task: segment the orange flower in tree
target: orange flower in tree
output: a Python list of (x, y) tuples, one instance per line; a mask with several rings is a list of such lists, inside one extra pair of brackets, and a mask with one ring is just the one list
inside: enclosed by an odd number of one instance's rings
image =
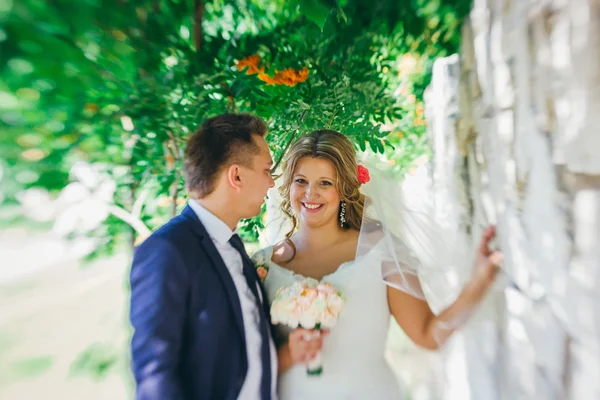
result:
[(422, 103), (419, 103), (416, 108), (416, 113), (418, 116), (422, 116), (424, 113), (424, 109)]
[(246, 72), (247, 75), (258, 74), (265, 71), (263, 66), (259, 68), (258, 64), (260, 63), (261, 59), (259, 55), (251, 55), (243, 59), (238, 61), (237, 64), (238, 71), (242, 71), (244, 68), (248, 68)]
[(426, 126), (427, 124), (427, 123), (424, 118), (418, 117), (413, 121), (413, 125), (416, 126)]
[(265, 73), (259, 74), (258, 78), (263, 81), (269, 85), (284, 85), (292, 87), (299, 83), (306, 81), (308, 78), (308, 68), (303, 66), (302, 70), (298, 71), (292, 68), (288, 68), (281, 71), (276, 71), (274, 78)]
[(274, 80), (276, 84), (280, 84), (288, 86), (293, 86), (297, 83), (296, 80), (296, 72), (293, 68), (289, 68), (282, 71), (277, 71)]
[(296, 83), (295, 79), (296, 77), (296, 72), (293, 68), (289, 68), (282, 71), (277, 71), (275, 76), (274, 79), (277, 84), (282, 84), (288, 86), (294, 86)]
[(258, 74), (258, 79), (268, 84), (274, 84), (274, 80), (268, 74), (264, 72)]
[(261, 59), (259, 55), (251, 55), (237, 62), (238, 71), (242, 71), (245, 67), (247, 69), (246, 73), (249, 75), (256, 74), (260, 80), (269, 85), (279, 85), (294, 86), (298, 83), (305, 82), (308, 78), (309, 71), (307, 67), (304, 67), (298, 71), (292, 68), (288, 68), (281, 71), (276, 71), (275, 76), (271, 77), (265, 70), (265, 66), (259, 66)]
[(308, 78), (309, 71), (307, 67), (306, 66), (301, 69), (303, 70), (298, 71), (297, 76), (298, 83), (299, 82), (305, 82)]

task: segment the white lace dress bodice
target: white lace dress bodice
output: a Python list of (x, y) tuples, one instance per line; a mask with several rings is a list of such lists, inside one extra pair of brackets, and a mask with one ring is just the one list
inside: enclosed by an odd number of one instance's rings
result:
[[(324, 277), (321, 281), (330, 283), (343, 292), (346, 298), (346, 303), (336, 326), (331, 329), (329, 336), (325, 339), (322, 352), (323, 372), (321, 376), (307, 376), (306, 365), (297, 365), (280, 375), (278, 383), (279, 400), (321, 399), (384, 400), (402, 398), (400, 387), (384, 356), (390, 319), (386, 286), (382, 279), (380, 261), (377, 252), (371, 252), (353, 261), (344, 263), (334, 272)], [(268, 247), (259, 251), (252, 257), (255, 263), (269, 265), (268, 273), (264, 282), (270, 303), (274, 300), (277, 290), (304, 277), (271, 262), (273, 247)], [(280, 340), (286, 339), (291, 329), (277, 325)]]

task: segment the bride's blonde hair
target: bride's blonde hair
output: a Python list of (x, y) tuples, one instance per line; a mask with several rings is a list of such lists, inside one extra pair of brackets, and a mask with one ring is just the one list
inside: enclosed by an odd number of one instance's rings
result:
[[(293, 221), (293, 228), (287, 235), (288, 239), (298, 227), (298, 220), (291, 210), (290, 193), (294, 172), (299, 161), (305, 157), (310, 157), (324, 159), (332, 164), (336, 172), (336, 188), (342, 202), (346, 202), (345, 221), (344, 228), (360, 230), (363, 214), (365, 196), (359, 192), (360, 184), (358, 178), (356, 156), (356, 152), (350, 140), (344, 134), (331, 130), (318, 130), (301, 137), (293, 143), (289, 150), (283, 165), (283, 177), (284, 181), (279, 190), (283, 200), (281, 206), (283, 213)], [(338, 212), (338, 222), (341, 211), (341, 202)]]

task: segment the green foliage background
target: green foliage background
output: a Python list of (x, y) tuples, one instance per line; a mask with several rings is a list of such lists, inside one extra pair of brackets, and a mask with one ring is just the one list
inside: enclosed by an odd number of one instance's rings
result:
[[(152, 230), (163, 223), (185, 203), (180, 165), (186, 137), (205, 118), (223, 112), (252, 112), (268, 121), (270, 129), (269, 143), (278, 161), (290, 140), (317, 128), (337, 129), (350, 137), (359, 149), (385, 154), (395, 169), (404, 170), (427, 151), (421, 95), (429, 81), (434, 59), (457, 51), (461, 21), (470, 9), (470, 1), (414, 0), (215, 0), (211, 1), (159, 0), (89, 0), (17, 1), (0, 1), (0, 134), (1, 194), (5, 203), (15, 202), (15, 195), (24, 189), (40, 186), (56, 194), (72, 180), (69, 171), (76, 161), (88, 161), (118, 184), (111, 203), (122, 214), (112, 212), (103, 225), (87, 233), (102, 238), (100, 249), (109, 251), (132, 232), (131, 224), (123, 222), (123, 212)], [(260, 56), (268, 74), (288, 68), (309, 70), (308, 79), (294, 86), (270, 85), (236, 67), (237, 61), (254, 54)], [(260, 219), (246, 222), (247, 231), (254, 232), (260, 227)], [(137, 237), (145, 234), (138, 228)]]
[[(434, 59), (457, 52), (461, 22), (470, 10), (470, 0), (18, 0), (0, 0), (0, 209), (18, 202), (19, 193), (32, 188), (45, 188), (54, 199), (76, 179), (72, 166), (82, 162), (91, 164), (99, 180), (115, 181), (115, 190), (91, 206), (106, 208), (108, 217), (100, 225), (71, 232), (100, 238), (95, 256), (114, 251), (115, 246), (134, 243), (165, 222), (185, 204), (181, 167), (185, 139), (206, 117), (225, 112), (253, 112), (268, 121), (270, 132), (268, 140), (276, 160), (280, 160), (290, 140), (317, 128), (337, 129), (349, 136), (359, 150), (381, 153), (395, 171), (405, 171), (428, 153), (422, 102)], [(127, 369), (120, 343), (97, 343), (84, 350), (72, 363), (73, 375), (86, 374), (101, 380), (114, 368)], [(270, 77), (285, 69), (308, 69), (308, 79), (293, 86), (270, 85), (236, 66), (238, 61), (257, 54)], [(38, 375), (52, 367), (53, 360), (44, 355), (26, 359), (14, 368), (15, 374)], [(256, 235), (261, 226), (261, 218), (245, 221), (246, 239)], [(87, 187), (92, 198), (101, 185)]]

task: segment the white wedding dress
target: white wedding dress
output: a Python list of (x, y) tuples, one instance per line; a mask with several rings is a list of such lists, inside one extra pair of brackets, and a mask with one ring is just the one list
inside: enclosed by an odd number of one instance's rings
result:
[[(382, 278), (380, 254), (376, 251), (370, 251), (354, 260), (343, 264), (334, 272), (323, 277), (322, 281), (330, 283), (343, 292), (347, 300), (337, 325), (331, 329), (330, 334), (324, 341), (322, 354), (323, 372), (321, 376), (307, 376), (306, 365), (297, 365), (280, 375), (278, 383), (279, 400), (297, 400), (341, 399), (372, 400), (402, 399), (400, 387), (384, 356), (390, 320), (390, 313), (387, 300), (387, 287)], [(264, 284), (271, 303), (280, 287), (291, 285), (296, 280), (304, 277), (271, 262), (273, 247), (268, 247), (257, 252), (252, 258), (255, 263), (268, 265), (269, 269)], [(285, 340), (291, 329), (280, 325), (276, 327), (281, 337)]]

